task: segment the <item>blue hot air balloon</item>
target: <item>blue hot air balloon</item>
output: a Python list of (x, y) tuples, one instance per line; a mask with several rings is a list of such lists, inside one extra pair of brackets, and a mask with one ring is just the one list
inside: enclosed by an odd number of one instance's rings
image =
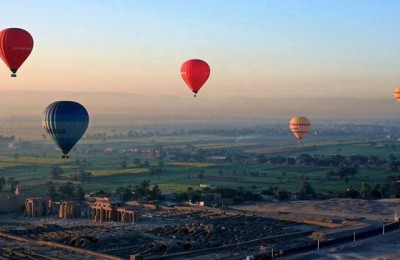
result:
[(71, 101), (58, 101), (49, 105), (45, 110), (42, 119), (42, 125), (46, 132), (52, 136), (58, 146), (61, 150), (63, 154), (62, 158), (68, 158), (67, 155), (72, 148), (79, 140), (85, 132), (88, 126), (89, 120), (89, 116), (87, 110), (79, 103)]

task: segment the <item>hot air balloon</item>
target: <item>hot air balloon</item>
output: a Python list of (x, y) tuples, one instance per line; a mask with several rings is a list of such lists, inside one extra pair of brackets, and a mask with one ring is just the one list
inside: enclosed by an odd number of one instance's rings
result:
[(394, 96), (399, 103), (400, 101), (400, 88), (396, 88), (395, 90), (394, 88)]
[(298, 140), (300, 143), (302, 139), (303, 139), (310, 129), (310, 120), (305, 117), (293, 117), (290, 121), (289, 126), (290, 124), (290, 129), (295, 136)]
[(62, 158), (69, 158), (67, 155), (72, 148), (79, 140), (85, 132), (88, 126), (89, 120), (89, 116), (87, 110), (79, 103), (71, 101), (58, 101), (49, 105), (45, 110), (42, 119), (42, 125), (46, 132), (52, 136), (56, 143), (63, 153)]
[(31, 35), (26, 31), (22, 29), (18, 28), (10, 28), (0, 31), (0, 56), (4, 62), (9, 68), (12, 72), (11, 77), (16, 77), (16, 73), (19, 68), (28, 57), (32, 51), (33, 45), (33, 39)]
[(194, 92), (194, 93), (195, 98), (197, 93), (207, 80), (209, 78), (210, 74), (210, 68), (208, 64), (202, 60), (196, 59), (192, 59), (184, 62), (181, 67), (180, 71), (183, 79), (190, 89)]

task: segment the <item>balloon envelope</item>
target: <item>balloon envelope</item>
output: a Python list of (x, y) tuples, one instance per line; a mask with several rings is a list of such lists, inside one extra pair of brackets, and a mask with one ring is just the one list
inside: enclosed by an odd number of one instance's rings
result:
[(395, 90), (394, 88), (394, 96), (397, 101), (400, 102), (400, 88), (396, 88)]
[(58, 101), (49, 105), (45, 110), (42, 119), (42, 124), (46, 132), (51, 135), (64, 155), (68, 154), (72, 148), (79, 140), (85, 132), (88, 126), (89, 120), (89, 115), (85, 108), (79, 103), (71, 101)]
[(190, 89), (196, 94), (204, 84), (206, 82), (210, 75), (210, 67), (205, 61), (197, 59), (192, 59), (184, 62), (181, 67), (180, 71), (183, 79)]
[(300, 141), (303, 139), (310, 129), (311, 124), (307, 117), (293, 117), (290, 121), (289, 126), (290, 124), (290, 129), (297, 139)]
[(15, 77), (16, 73), (19, 68), (28, 57), (32, 51), (33, 45), (33, 39), (31, 35), (26, 31), (22, 29), (18, 28), (9, 28), (1, 31), (0, 34), (0, 56), (5, 63), (13, 73), (11, 76)]

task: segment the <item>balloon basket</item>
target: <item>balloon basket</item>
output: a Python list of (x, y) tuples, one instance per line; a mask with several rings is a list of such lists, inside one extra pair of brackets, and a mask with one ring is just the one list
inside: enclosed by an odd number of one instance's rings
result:
[(16, 77), (17, 75), (13, 73), (12, 75), (11, 73), (11, 77)]
[(69, 156), (67, 155), (62, 155), (62, 159), (69, 159)]

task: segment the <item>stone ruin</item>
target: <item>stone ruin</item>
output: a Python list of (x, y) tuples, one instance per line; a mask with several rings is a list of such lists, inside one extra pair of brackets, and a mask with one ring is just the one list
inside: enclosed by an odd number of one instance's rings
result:
[(89, 218), (97, 222), (108, 222), (110, 221), (128, 223), (136, 223), (138, 220), (138, 213), (134, 210), (123, 206), (121, 201), (115, 200), (111, 198), (107, 197), (100, 197), (102, 198), (97, 198), (93, 205), (89, 209)]
[(62, 202), (59, 209), (59, 217), (64, 219), (77, 218), (81, 217), (81, 210), (80, 203), (78, 202)]
[(51, 214), (52, 214), (53, 208), (53, 202), (51, 199), (39, 197), (35, 197), (37, 198), (27, 198), (25, 201), (25, 217), (31, 217), (31, 218), (47, 216)]

